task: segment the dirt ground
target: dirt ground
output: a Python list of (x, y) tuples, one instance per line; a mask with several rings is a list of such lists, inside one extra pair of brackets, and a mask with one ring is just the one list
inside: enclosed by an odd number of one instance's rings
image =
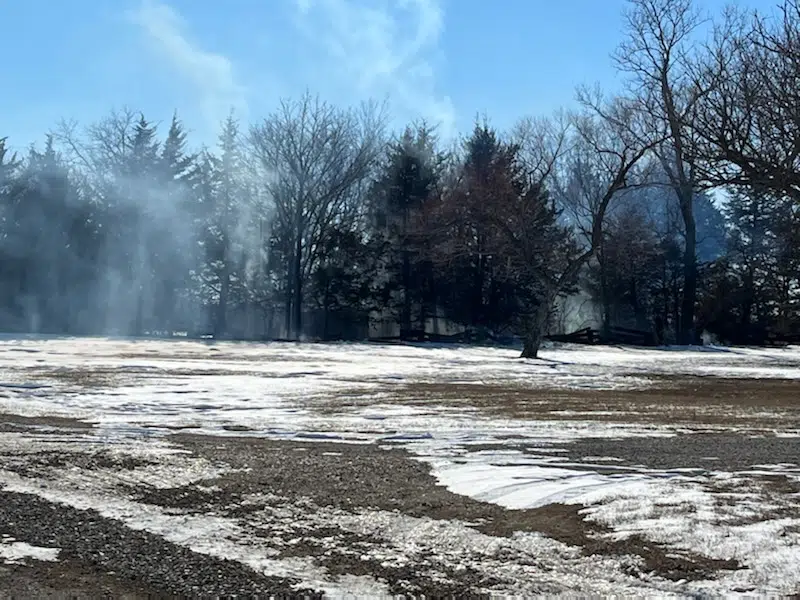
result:
[[(236, 510), (238, 497), (266, 489), (291, 501), (309, 498), (318, 505), (327, 505), (346, 510), (366, 508), (400, 512), (407, 515), (473, 523), (477, 530), (493, 536), (509, 536), (517, 532), (538, 532), (565, 543), (582, 548), (588, 554), (633, 554), (643, 557), (646, 569), (675, 580), (707, 577), (716, 569), (738, 567), (734, 562), (712, 560), (697, 556), (671, 557), (656, 545), (632, 539), (620, 544), (598, 536), (602, 528), (585, 522), (579, 514), (580, 506), (557, 504), (526, 510), (511, 510), (451, 493), (436, 482), (425, 465), (412, 459), (403, 449), (384, 450), (372, 445), (314, 444), (241, 439), (210, 439), (199, 436), (178, 435), (175, 440), (193, 453), (237, 467), (249, 466), (246, 475), (227, 476), (210, 482), (223, 490), (214, 494), (216, 502)], [(170, 491), (166, 498), (157, 493), (142, 500), (170, 506), (169, 502), (182, 499), (181, 490)], [(470, 592), (467, 580), (463, 588), (453, 591), (461, 594)], [(336, 566), (336, 558), (327, 557), (329, 567)], [(422, 593), (436, 593), (436, 589), (425, 586)], [(370, 573), (386, 578), (387, 573)]]
[[(650, 375), (653, 384), (648, 389), (592, 390), (535, 388), (519, 386), (446, 383), (402, 383), (383, 391), (386, 401), (425, 406), (434, 402), (438, 406), (477, 410), (484, 414), (515, 419), (579, 420), (649, 424), (686, 425), (695, 428), (705, 426), (714, 429), (745, 428), (751, 430), (800, 429), (800, 382), (789, 379), (739, 379), (716, 377), (687, 376), (673, 377)], [(346, 407), (368, 406), (372, 396), (354, 391), (316, 399), (319, 409), (336, 413)]]

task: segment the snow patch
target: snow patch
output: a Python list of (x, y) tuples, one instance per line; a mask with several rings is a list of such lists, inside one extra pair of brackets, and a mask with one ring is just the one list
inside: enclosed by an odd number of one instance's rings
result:
[(49, 548), (34, 546), (24, 542), (20, 542), (9, 536), (3, 535), (0, 539), (0, 558), (6, 564), (19, 564), (24, 563), (26, 559), (51, 562), (57, 561), (60, 550), (59, 548)]
[[(790, 497), (779, 499), (762, 496), (758, 487), (738, 475), (718, 474), (709, 481), (684, 478), (669, 480), (644, 480), (619, 490), (599, 489), (569, 500), (589, 506), (581, 512), (587, 519), (611, 527), (611, 537), (622, 538), (637, 535), (666, 546), (722, 560), (736, 560), (746, 568), (723, 572), (716, 583), (702, 582), (694, 584), (698, 590), (714, 593), (721, 589), (757, 589), (759, 594), (795, 594), (800, 587), (800, 517), (771, 517), (770, 513), (783, 508), (788, 515), (800, 515), (800, 502)], [(723, 484), (734, 492), (723, 492), (714, 484)]]

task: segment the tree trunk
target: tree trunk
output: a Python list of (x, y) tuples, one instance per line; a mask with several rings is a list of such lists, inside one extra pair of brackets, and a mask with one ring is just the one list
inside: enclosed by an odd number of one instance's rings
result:
[(326, 284), (323, 293), (323, 316), (322, 339), (328, 341), (329, 322), (330, 308), (332, 302), (330, 291), (330, 280), (326, 275)]
[(133, 329), (133, 335), (138, 337), (143, 335), (144, 307), (144, 291), (140, 285), (137, 292), (135, 314)]
[(681, 308), (681, 292), (682, 290), (676, 276), (673, 278), (672, 287), (672, 297), (671, 310), (672, 312), (674, 343), (679, 345), (681, 342), (682, 323)]
[(401, 339), (405, 339), (410, 335), (411, 329), (411, 269), (409, 251), (403, 250), (402, 268), (403, 296), (401, 312), (400, 333)]
[(693, 200), (690, 193), (687, 198), (683, 199), (681, 206), (685, 229), (685, 244), (683, 260), (683, 266), (684, 286), (681, 306), (680, 321), (680, 343), (684, 345), (691, 345), (695, 343), (695, 308), (698, 282), (697, 277), (696, 244), (696, 226), (693, 211)]
[(483, 305), (483, 290), (485, 283), (485, 259), (483, 255), (483, 237), (480, 233), (478, 236), (478, 247), (477, 249), (478, 255), (476, 267), (472, 304), (472, 317), (473, 321), (472, 325), (485, 325)]
[(409, 208), (403, 210), (402, 219), (402, 259), (401, 274), (403, 293), (400, 318), (400, 339), (406, 339), (410, 336), (411, 328), (411, 299), (411, 259), (409, 246), (410, 242), (408, 234), (409, 224)]
[(227, 335), (227, 308), (230, 290), (230, 274), (227, 259), (223, 262), (220, 285), (220, 292), (215, 321), (215, 338), (221, 338)]
[(293, 326), (295, 339), (299, 340), (302, 335), (302, 303), (303, 299), (302, 272), (302, 235), (298, 235), (295, 244), (295, 257), (293, 273), (293, 289), (294, 293), (293, 306)]
[(629, 291), (631, 298), (630, 303), (634, 314), (634, 318), (637, 328), (644, 330), (648, 329), (647, 316), (638, 298), (637, 283), (636, 278), (631, 278), (629, 282)]
[(751, 335), (753, 330), (752, 323), (752, 319), (754, 299), (754, 284), (752, 275), (748, 274), (745, 278), (743, 299), (742, 303), (740, 325), (742, 331), (745, 337), (745, 341), (749, 343), (751, 340)]
[[(423, 338), (424, 340), (427, 332), (428, 302), (427, 294), (423, 292), (420, 297), (419, 310), (419, 319), (420, 327), (422, 331)], [(426, 277), (426, 285), (429, 285), (429, 277)]]
[(524, 343), (521, 358), (532, 359), (538, 358), (538, 353), (543, 336), (540, 329), (533, 327), (529, 327), (525, 335)]
[(603, 330), (603, 336), (606, 340), (610, 338), (611, 326), (611, 307), (612, 303), (611, 296), (609, 289), (607, 267), (605, 259), (603, 246), (601, 242), (599, 251), (600, 273), (600, 283), (602, 300), (603, 314), (602, 328)]
[(525, 324), (523, 350), (520, 358), (535, 359), (538, 357), (538, 352), (545, 334), (545, 330), (552, 302), (548, 300), (543, 302), (536, 307), (528, 318), (528, 322)]
[(224, 234), (222, 248), (222, 270), (220, 274), (220, 290), (214, 326), (214, 338), (220, 338), (227, 335), (227, 314), (230, 291), (230, 269), (228, 239)]
[(293, 258), (291, 258), (287, 261), (286, 270), (284, 307), (284, 326), (283, 339), (291, 339), (292, 319), (292, 303), (293, 293), (292, 278)]
[(169, 280), (164, 280), (161, 286), (162, 291), (161, 296), (161, 300), (157, 308), (158, 312), (157, 318), (159, 324), (159, 328), (170, 334), (174, 331), (175, 322), (175, 308), (177, 300), (177, 292), (175, 284)]

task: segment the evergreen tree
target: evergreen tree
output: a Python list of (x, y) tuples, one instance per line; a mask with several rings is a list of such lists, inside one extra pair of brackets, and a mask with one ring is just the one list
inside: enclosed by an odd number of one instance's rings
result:
[(503, 260), (492, 252), (491, 246), (496, 240), (492, 239), (493, 227), (489, 216), (498, 191), (496, 180), (510, 174), (497, 175), (505, 154), (510, 148), (503, 145), (494, 129), (485, 122), (476, 124), (472, 134), (464, 143), (464, 156), (459, 185), (452, 191), (448, 204), (449, 208), (447, 237), (457, 244), (457, 252), (447, 252), (445, 311), (449, 317), (479, 331), (502, 330), (512, 324), (514, 308), (514, 292), (506, 280), (499, 276), (498, 269)]
[(178, 323), (176, 311), (180, 303), (183, 307), (183, 313), (191, 312), (189, 300), (190, 272), (195, 264), (194, 245), (195, 235), (193, 218), (185, 218), (191, 214), (196, 203), (192, 189), (193, 178), (196, 174), (196, 156), (187, 151), (187, 135), (176, 113), (172, 119), (167, 135), (157, 159), (158, 167), (155, 188), (158, 194), (160, 216), (149, 241), (153, 248), (154, 294), (155, 323), (159, 330), (174, 331), (178, 326), (185, 327), (190, 323)]
[(36, 332), (65, 333), (78, 324), (73, 311), (86, 303), (86, 278), (81, 276), (75, 249), (85, 232), (80, 226), (84, 218), (78, 202), (77, 191), (55, 149), (52, 138), (48, 135), (43, 153), (32, 149), (10, 188), (6, 189), (2, 249), (4, 289), (9, 296), (3, 303), (10, 321), (6, 326), (14, 329), (21, 328)]
[(231, 114), (222, 125), (218, 143), (219, 155), (215, 156), (206, 152), (201, 160), (198, 183), (202, 206), (200, 223), (201, 227), (201, 243), (205, 251), (205, 261), (198, 274), (204, 289), (202, 293), (205, 302), (213, 311), (211, 319), (215, 337), (226, 337), (229, 333), (228, 321), (234, 294), (242, 292), (243, 286), (244, 249), (242, 243), (242, 227), (248, 225), (245, 221), (249, 199), (249, 190), (242, 177), (244, 171), (238, 120)]
[(798, 327), (796, 311), (800, 297), (797, 291), (800, 280), (800, 250), (797, 242), (800, 223), (796, 207), (791, 198), (774, 196), (771, 192), (760, 190), (738, 190), (731, 197), (725, 210), (730, 224), (729, 261), (731, 272), (737, 283), (739, 301), (731, 318), (735, 319), (753, 341), (761, 341), (768, 332), (787, 333)]
[(444, 203), (441, 218), (450, 226), (442, 238), (444, 252), (454, 257), (486, 255), (493, 261), (493, 278), (499, 287), (507, 291), (514, 327), (524, 340), (523, 357), (535, 358), (546, 330), (556, 297), (567, 290), (577, 273), (573, 268), (579, 253), (571, 232), (559, 222), (559, 212), (541, 183), (532, 179), (519, 156), (520, 148), (512, 143), (498, 142), (496, 133), (485, 124), (477, 124), (467, 144), (468, 151), (464, 165), (463, 185), (455, 190)]
[(367, 333), (368, 318), (370, 310), (382, 308), (373, 303), (375, 296), (374, 283), (378, 275), (379, 257), (374, 244), (367, 240), (358, 231), (342, 228), (331, 228), (326, 236), (321, 253), (321, 260), (312, 274), (309, 297), (321, 316), (321, 322), (316, 329), (322, 339), (340, 338), (353, 339), (363, 338)]
[(383, 167), (372, 187), (371, 191), (373, 224), (384, 249), (384, 265), (382, 285), (379, 292), (384, 303), (399, 325), (401, 339), (411, 335), (416, 321), (418, 329), (424, 329), (427, 314), (434, 303), (430, 257), (423, 252), (426, 233), (423, 228), (423, 215), (436, 189), (444, 159), (436, 149), (436, 139), (432, 130), (424, 124), (416, 127), (407, 127), (400, 139), (389, 146)]

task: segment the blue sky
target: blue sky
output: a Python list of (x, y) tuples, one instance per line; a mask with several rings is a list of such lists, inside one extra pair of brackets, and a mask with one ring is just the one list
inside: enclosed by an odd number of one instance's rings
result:
[[(522, 116), (543, 116), (572, 103), (577, 83), (598, 83), (611, 90), (619, 83), (609, 56), (620, 38), (624, 0), (260, 0), (0, 0), (2, 87), (0, 94), (0, 137), (9, 136), (12, 147), (20, 149), (37, 140), (62, 117), (88, 123), (123, 105), (142, 111), (152, 120), (167, 121), (175, 109), (194, 133), (195, 141), (212, 142), (218, 124), (232, 108), (248, 122), (266, 116), (281, 97), (296, 96), (308, 89), (335, 103), (350, 104), (369, 98), (389, 99), (395, 126), (421, 116), (440, 124), (444, 134), (467, 130), (476, 114), (485, 112), (498, 127), (505, 128)], [(699, 0), (698, 5), (710, 11), (719, 11), (725, 0)], [(745, 5), (765, 8), (773, 3), (767, 0), (740, 0)]]

